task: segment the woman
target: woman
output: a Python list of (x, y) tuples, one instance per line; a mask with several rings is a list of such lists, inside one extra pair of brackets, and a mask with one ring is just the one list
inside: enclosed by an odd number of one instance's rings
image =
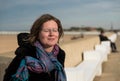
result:
[(63, 34), (62, 26), (60, 21), (56, 18), (53, 16), (49, 14), (44, 14), (34, 22), (32, 27), (30, 31), (30, 34), (26, 33), (22, 33), (18, 34), (18, 44), (19, 46), (15, 52), (16, 56), (13, 60), (8, 67), (5, 72), (4, 81), (66, 81), (66, 76), (64, 70), (65, 52), (59, 47), (57, 43), (58, 43), (60, 38)]
[(111, 51), (113, 52), (117, 52), (117, 48), (115, 43), (110, 40), (106, 35), (105, 37), (104, 30), (101, 30), (100, 33), (99, 37), (100, 39), (100, 43), (103, 41), (110, 41)]

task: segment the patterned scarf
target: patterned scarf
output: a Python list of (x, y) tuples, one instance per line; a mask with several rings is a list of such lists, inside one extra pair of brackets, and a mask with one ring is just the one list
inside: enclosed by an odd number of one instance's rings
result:
[(16, 74), (12, 75), (12, 77), (11, 81), (29, 81), (29, 74), (28, 69), (33, 72), (38, 73), (44, 72), (49, 73), (54, 69), (56, 69), (55, 72), (55, 81), (66, 81), (66, 75), (63, 67), (59, 61), (57, 59), (57, 55), (59, 51), (59, 49), (58, 45), (55, 45), (54, 49), (53, 49), (52, 53), (49, 54), (48, 55), (42, 47), (41, 45), (38, 41), (34, 44), (36, 47), (36, 51), (37, 49), (36, 55), (37, 53), (37, 59), (29, 56), (27, 56), (22, 60), (18, 69), (17, 70)]

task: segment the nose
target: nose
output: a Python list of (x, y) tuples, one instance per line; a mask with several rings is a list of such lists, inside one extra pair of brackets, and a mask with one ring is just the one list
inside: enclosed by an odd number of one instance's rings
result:
[(54, 33), (54, 31), (50, 31), (50, 35), (53, 35)]
[(54, 32), (51, 30), (49, 32), (50, 35), (53, 35)]

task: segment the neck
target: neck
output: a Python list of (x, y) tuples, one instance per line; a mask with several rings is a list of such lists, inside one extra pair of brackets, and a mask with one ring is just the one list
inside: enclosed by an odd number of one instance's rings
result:
[(50, 46), (52, 47), (46, 47), (44, 48), (46, 52), (50, 53), (51, 52), (52, 52), (54, 46)]

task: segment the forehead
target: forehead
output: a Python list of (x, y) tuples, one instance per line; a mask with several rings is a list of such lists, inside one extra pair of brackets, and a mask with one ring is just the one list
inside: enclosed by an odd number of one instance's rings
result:
[(51, 20), (47, 21), (43, 23), (43, 27), (52, 27), (50, 26), (54, 27), (57, 27), (58, 25), (54, 20)]
[(48, 21), (42, 24), (45, 25), (57, 25), (57, 23), (53, 20), (49, 20), (51, 21)]

